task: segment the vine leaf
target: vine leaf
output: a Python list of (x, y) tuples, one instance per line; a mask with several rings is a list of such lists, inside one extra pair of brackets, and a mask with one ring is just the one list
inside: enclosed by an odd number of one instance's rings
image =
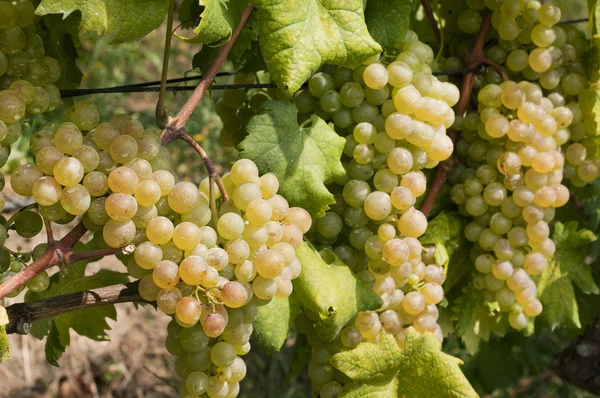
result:
[(297, 122), (297, 108), (291, 103), (280, 101), (266, 101), (264, 114), (252, 116), (247, 126), (248, 135), (239, 145), (241, 157), (253, 160), (257, 165), (261, 174), (270, 172), (276, 175), (280, 182), (280, 194), (285, 197), (292, 206), (301, 206), (317, 217), (324, 215), (330, 204), (335, 203), (334, 197), (324, 185), (344, 175), (345, 171), (340, 160), (345, 142), (329, 125), (315, 115), (311, 116), (309, 127), (299, 126)]
[(578, 304), (575, 296), (574, 285), (587, 294), (599, 294), (600, 290), (594, 281), (590, 266), (584, 261), (591, 242), (597, 239), (591, 231), (584, 229), (578, 230), (578, 223), (573, 220), (564, 224), (560, 222), (555, 223), (552, 238), (556, 245), (556, 253), (547, 266), (540, 278), (538, 285), (538, 295), (545, 309), (540, 316), (540, 320), (552, 328), (562, 326), (581, 327), (578, 311)]
[(162, 24), (167, 12), (169, 0), (148, 0), (144, 1), (130, 0), (42, 0), (36, 11), (37, 15), (62, 14), (65, 18), (77, 10), (81, 12), (81, 33), (94, 32), (101, 34), (109, 34), (114, 36), (112, 43), (117, 44), (138, 40)]
[(248, 6), (248, 1), (240, 0), (200, 0), (195, 2), (204, 7), (201, 14), (199, 23), (193, 30), (195, 36), (191, 37), (175, 34), (180, 39), (189, 43), (222, 44), (230, 40), (233, 32), (239, 23), (243, 12)]
[(300, 304), (297, 299), (293, 294), (286, 298), (273, 298), (269, 304), (258, 307), (258, 316), (253, 324), (255, 334), (261, 347), (268, 352), (279, 351), (284, 344), (290, 328), (300, 311)]
[(398, 392), (398, 378), (394, 377), (389, 377), (386, 379), (381, 381), (362, 384), (356, 383), (351, 383), (347, 385), (339, 396), (341, 398), (390, 398), (399, 397)]
[[(58, 361), (70, 343), (70, 328), (79, 334), (97, 341), (107, 341), (109, 338), (106, 332), (110, 328), (105, 318), (116, 320), (116, 310), (114, 305), (105, 305), (95, 308), (75, 311), (39, 321), (33, 322), (32, 334), (40, 339), (47, 335), (46, 348), (46, 359), (51, 365), (58, 366)], [(46, 291), (39, 293), (34, 293), (30, 291), (26, 294), (26, 301), (35, 301), (43, 299), (96, 288), (128, 282), (127, 274), (106, 270), (102, 270), (92, 275), (85, 275), (86, 265), (95, 260), (86, 260), (69, 265), (68, 272), (64, 275), (57, 273), (50, 278), (50, 286)], [(93, 240), (89, 245), (76, 244), (77, 251), (85, 251), (94, 244)]]
[(463, 230), (464, 226), (461, 217), (445, 212), (441, 212), (432, 220), (428, 224), (427, 232), (420, 238), (421, 243), (425, 245), (433, 244), (435, 247), (434, 257), (437, 264), (444, 267), (447, 277), (444, 286), (445, 291), (449, 291), (462, 277), (465, 274), (468, 263), (462, 255), (460, 250), (461, 258), (454, 258), (453, 256), (462, 246), (464, 242)]
[(362, 0), (308, 0), (304, 1), (284, 0), (252, 0), (260, 13), (259, 22), (260, 47), (271, 77), (281, 88), (290, 93), (297, 91), (306, 80), (323, 64), (356, 66), (366, 59), (382, 51), (381, 47), (369, 34), (364, 20)]
[(9, 320), (6, 309), (2, 306), (0, 306), (0, 363), (10, 359), (10, 353), (9, 348), (8, 337), (5, 329), (5, 325), (9, 323)]
[(0, 326), (0, 363), (4, 362), (10, 359), (10, 354), (8, 337), (5, 328), (5, 326)]
[(365, 11), (365, 18), (369, 33), (386, 51), (393, 51), (399, 43), (403, 40), (410, 25), (410, 18), (413, 10), (419, 2), (415, 0), (368, 0)]
[(327, 250), (323, 252), (328, 261), (326, 263), (312, 246), (305, 242), (296, 250), (296, 254), (303, 267), (303, 271), (298, 278), (293, 281), (294, 291), (303, 307), (317, 314), (321, 319), (315, 323), (315, 328), (320, 337), (327, 342), (332, 341), (346, 324), (360, 311), (375, 310), (381, 307), (382, 299), (374, 293), (371, 288), (355, 277), (350, 270), (334, 253)]
[(427, 333), (422, 335), (418, 333), (411, 327), (408, 331), (405, 342), (405, 346), (398, 371), (398, 396), (409, 398), (427, 397), (456, 398), (479, 397), (460, 369), (461, 360), (441, 351), (441, 343), (433, 334)]
[(353, 349), (334, 354), (330, 360), (330, 364), (357, 383), (384, 381), (395, 375), (400, 365), (402, 353), (396, 342), (395, 338), (391, 334), (383, 333), (377, 345), (370, 342), (363, 342)]
[(488, 342), (493, 331), (502, 335), (504, 324), (496, 320), (489, 308), (483, 305), (484, 299), (479, 291), (470, 284), (464, 287), (462, 293), (458, 299), (454, 300), (452, 310), (456, 333), (464, 343), (467, 350), (470, 354), (474, 354), (478, 351), (481, 340)]

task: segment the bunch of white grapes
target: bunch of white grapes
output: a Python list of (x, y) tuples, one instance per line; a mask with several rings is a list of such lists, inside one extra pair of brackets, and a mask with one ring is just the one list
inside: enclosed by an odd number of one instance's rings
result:
[(490, 302), (497, 302), (501, 312), (508, 312), (508, 322), (514, 329), (522, 329), (527, 326), (528, 318), (541, 314), (542, 305), (536, 297), (537, 289), (532, 277), (542, 273), (556, 249), (550, 237), (550, 223), (557, 208), (565, 205), (569, 198), (569, 190), (562, 183), (565, 160), (555, 136), (558, 130), (568, 128), (574, 118), (571, 109), (564, 106), (555, 107), (549, 99), (545, 98), (540, 87), (532, 83), (507, 81), (500, 85), (490, 84), (483, 87), (478, 94), (480, 113), (472, 112), (467, 115), (462, 126), (462, 139), (457, 145), (457, 154), (466, 159), (467, 167), (461, 166), (453, 171), (450, 180), (454, 184), (450, 195), (463, 214), (475, 218), (465, 229), (466, 239), (475, 243), (474, 254), (476, 273), (472, 282), (477, 289), (484, 289), (484, 298)]
[(209, 226), (210, 214), (208, 199), (203, 193), (203, 188), (187, 182), (171, 185), (168, 189), (168, 205), (172, 212), (167, 216), (154, 216), (147, 224), (145, 231), (146, 241), (139, 243), (127, 262), (130, 273), (141, 278), (139, 288), (142, 297), (150, 301), (156, 301), (159, 310), (175, 317), (169, 328), (168, 351), (178, 356), (176, 367), (178, 374), (186, 380), (182, 388), (182, 396), (196, 396), (207, 393), (209, 397), (235, 397), (240, 389), (238, 383), (245, 375), (245, 364), (240, 357), (250, 350), (249, 340), (253, 330), (252, 324), (257, 314), (257, 305), (267, 304), (273, 297), (286, 298), (293, 292), (292, 280), (299, 276), (302, 266), (295, 253), (303, 240), (303, 234), (311, 228), (312, 219), (304, 209), (289, 206), (286, 200), (278, 194), (279, 182), (273, 173), (259, 177), (257, 166), (250, 160), (243, 159), (234, 163), (230, 173), (223, 177), (224, 183), (233, 200), (221, 203), (216, 229)]
[[(36, 33), (34, 24), (35, 14), (35, 6), (28, 0), (18, 2), (0, 1), (0, 166), (6, 164), (11, 151), (11, 145), (17, 141), (21, 134), (21, 122), (44, 112), (54, 110), (61, 102), (60, 92), (54, 84), (61, 76), (62, 69), (60, 63), (56, 59), (46, 56), (43, 42), (40, 36)], [(0, 193), (0, 209), (4, 208), (5, 200), (4, 196)]]
[[(466, 33), (477, 33), (482, 23), (482, 13), (488, 10), (492, 10), (492, 35), (498, 35), (497, 43), (488, 47), (485, 53), (487, 57), (505, 68), (511, 77), (522, 79), (538, 84), (555, 107), (567, 107), (571, 110), (573, 119), (569, 127), (559, 127), (554, 135), (557, 144), (563, 146), (566, 163), (564, 167), (564, 178), (578, 188), (597, 180), (600, 167), (596, 154), (597, 150), (594, 140), (596, 133), (596, 123), (585, 119), (579, 104), (585, 102), (586, 98), (579, 98), (585, 89), (586, 77), (585, 55), (588, 48), (584, 32), (571, 25), (560, 25), (561, 11), (557, 6), (533, 0), (492, 1), (467, 1), (468, 8), (461, 12), (458, 19), (458, 26)], [(484, 77), (479, 81), (479, 85), (502, 83), (502, 78), (497, 72), (490, 68)]]
[[(308, 338), (314, 349), (309, 372), (314, 390), (319, 391), (321, 397), (336, 397), (344, 380), (334, 380), (334, 370), (327, 362), (329, 356), (339, 350), (355, 348), (361, 342), (377, 342), (382, 332), (394, 335), (399, 345), (403, 346), (407, 328), (412, 325), (419, 333), (431, 332), (442, 341), (442, 331), (437, 322), (438, 312), (437, 306), (444, 298), (443, 284), (445, 275), (442, 264), (435, 264), (432, 246), (423, 247), (418, 239), (427, 231), (427, 219), (415, 206), (417, 199), (424, 195), (428, 184), (425, 175), (421, 170), (434, 167), (451, 156), (454, 144), (445, 131), (456, 122), (453, 107), (460, 97), (457, 87), (432, 75), (435, 64), (432, 48), (417, 39), (415, 32), (409, 31), (394, 60), (371, 59), (354, 70), (342, 67), (326, 68), (309, 79), (307, 89), (301, 90), (293, 97), (301, 122), (314, 112), (322, 118), (333, 122), (338, 133), (346, 138), (343, 161), (347, 174), (329, 188), (335, 193), (336, 203), (323, 217), (316, 219), (310, 232), (315, 241), (327, 246), (382, 298), (383, 306), (376, 311), (361, 312), (342, 331), (334, 343), (325, 343), (316, 336)], [(313, 336), (310, 327), (299, 328)]]

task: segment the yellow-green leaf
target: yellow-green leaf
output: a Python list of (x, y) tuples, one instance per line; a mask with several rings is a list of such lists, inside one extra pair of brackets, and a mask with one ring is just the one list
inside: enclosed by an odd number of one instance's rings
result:
[(381, 47), (369, 34), (364, 18), (363, 0), (253, 0), (253, 4), (260, 10), (259, 23), (260, 47), (271, 77), (281, 88), (290, 93), (297, 91), (306, 80), (323, 64), (356, 66), (366, 59), (382, 51)]
[(439, 398), (456, 398), (479, 397), (460, 369), (462, 361), (441, 351), (441, 342), (432, 334), (428, 333), (421, 335), (411, 327), (407, 334), (398, 374), (398, 396), (408, 398), (434, 397)]
[(293, 104), (281, 101), (268, 101), (264, 104), (266, 112), (252, 117), (247, 126), (248, 135), (239, 145), (241, 157), (253, 160), (258, 167), (261, 174), (270, 172), (276, 175), (280, 182), (280, 194), (286, 198), (291, 205), (303, 207), (313, 215), (318, 217), (324, 215), (330, 204), (335, 203), (334, 197), (324, 184), (331, 182), (336, 178), (343, 176), (345, 172), (340, 160), (345, 142), (329, 125), (315, 115), (311, 115), (311, 124), (307, 127), (299, 126), (297, 122), (297, 109)]
[(77, 10), (81, 12), (81, 33), (94, 32), (103, 35), (112, 35), (114, 44), (129, 42), (143, 38), (148, 33), (161, 25), (166, 15), (169, 0), (146, 0), (142, 1), (136, 0), (42, 0), (36, 11), (37, 15), (61, 14), (65, 17)]
[(586, 294), (599, 294), (600, 290), (596, 284), (592, 275), (590, 265), (585, 262), (585, 256), (589, 253), (590, 243), (597, 238), (591, 231), (584, 229), (578, 230), (578, 222), (572, 221), (564, 224), (560, 222), (555, 222), (552, 238), (557, 247), (556, 254), (549, 262), (538, 283), (538, 295), (544, 307), (543, 311), (539, 318), (543, 322), (552, 328), (562, 326), (581, 327), (577, 302), (574, 289), (574, 284)]
[(318, 315), (320, 319), (315, 325), (315, 329), (321, 338), (326, 341), (332, 341), (343, 327), (360, 311), (373, 310), (380, 308), (382, 304), (381, 298), (374, 293), (371, 288), (355, 277), (347, 266), (330, 251), (326, 251), (327, 261), (326, 263), (309, 243), (304, 243), (295, 251), (303, 267), (302, 272), (298, 278), (293, 281), (294, 291), (303, 306)]
[(285, 342), (289, 330), (300, 310), (300, 305), (296, 297), (293, 294), (286, 298), (273, 298), (269, 304), (258, 307), (258, 316), (253, 325), (255, 334), (260, 345), (268, 352), (275, 351), (279, 351)]
[(8, 338), (5, 328), (5, 326), (0, 326), (0, 363), (1, 363), (10, 359), (10, 354)]
[(410, 17), (413, 10), (419, 2), (416, 0), (368, 0), (365, 11), (365, 18), (369, 32), (374, 39), (387, 51), (393, 51), (398, 43), (402, 42), (406, 32), (409, 28), (410, 24)]
[(201, 43), (212, 44), (223, 43), (229, 41), (233, 32), (239, 23), (243, 12), (248, 6), (248, 1), (242, 0), (198, 0), (195, 2), (204, 7), (199, 24), (193, 29), (194, 37), (187, 37), (183, 35), (175, 34), (179, 39), (191, 43)]
[(398, 369), (402, 357), (401, 351), (392, 335), (384, 333), (380, 337), (379, 343), (363, 342), (353, 349), (344, 351), (334, 354), (330, 360), (331, 365), (342, 372), (355, 382), (367, 382), (370, 384), (375, 381), (382, 381), (395, 375)]
[(340, 395), (340, 398), (394, 398), (399, 397), (398, 392), (398, 379), (395, 377), (390, 377), (382, 381), (366, 383), (351, 383), (343, 388), (344, 389)]

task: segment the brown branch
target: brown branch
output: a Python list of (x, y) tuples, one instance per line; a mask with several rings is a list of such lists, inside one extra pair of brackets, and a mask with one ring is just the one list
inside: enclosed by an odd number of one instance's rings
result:
[[(425, 216), (429, 216), (432, 208), (450, 172), (459, 161), (453, 156), (438, 167), (434, 180), (421, 206), (420, 210)], [(467, 69), (474, 68), (484, 63), (493, 62), (484, 57), (483, 53), (485, 40), (491, 24), (491, 13), (488, 13), (484, 19), (479, 33), (477, 37), (472, 51), (467, 63)], [(460, 99), (456, 107), (456, 115), (462, 116), (467, 112), (472, 92), (475, 72), (470, 71), (464, 77), (461, 89)], [(447, 133), (454, 143), (456, 143), (458, 136), (457, 132), (452, 129)]]
[(99, 257), (104, 257), (116, 254), (122, 251), (122, 249), (106, 248), (92, 251), (84, 252), (78, 252), (70, 251), (64, 254), (63, 259), (65, 264), (72, 264), (79, 261), (91, 259)]
[(58, 264), (62, 261), (65, 254), (71, 251), (74, 246), (87, 231), (81, 222), (76, 226), (64, 237), (59, 241), (53, 242), (42, 256), (16, 274), (4, 283), (0, 285), (0, 300), (23, 285), (37, 275), (53, 266)]
[(167, 22), (163, 59), (159, 96), (156, 107), (155, 114), (156, 123), (159, 128), (164, 128), (168, 120), (168, 116), (164, 106), (166, 91), (166, 87), (169, 64), (170, 53), (173, 30), (173, 17), (175, 6), (175, 0), (170, 0), (168, 9)]
[(6, 333), (28, 334), (30, 330), (32, 321), (56, 316), (70, 312), (110, 304), (129, 302), (147, 302), (138, 294), (138, 282), (131, 283), (115, 285), (73, 293), (32, 302), (20, 303), (11, 305), (6, 308), (9, 320), (9, 322), (6, 326)]
[(250, 6), (242, 14), (240, 22), (229, 41), (219, 48), (214, 60), (188, 100), (176, 116), (172, 119), (167, 127), (161, 134), (161, 139), (164, 146), (181, 135), (185, 134), (184, 129), (186, 124), (194, 110), (202, 98), (207, 89), (214, 79), (219, 70), (226, 59), (232, 47), (239, 35), (254, 6)]
[(441, 33), (438, 24), (436, 20), (431, 6), (429, 0), (421, 0), (421, 3), (426, 16), (433, 32), (436, 41), (439, 46), (442, 46)]
[(223, 182), (217, 172), (211, 160), (208, 156), (204, 150), (196, 140), (192, 137), (186, 134), (184, 134), (177, 137), (185, 141), (192, 146), (201, 157), (204, 163), (208, 173), (210, 181), (209, 182), (209, 189), (212, 189), (212, 181), (215, 181), (224, 200), (229, 200), (229, 198)]
[(510, 80), (505, 70), (498, 64), (494, 61), (486, 57), (484, 57), (481, 61), (482, 64), (485, 64), (490, 66), (494, 68), (501, 76), (504, 82)]

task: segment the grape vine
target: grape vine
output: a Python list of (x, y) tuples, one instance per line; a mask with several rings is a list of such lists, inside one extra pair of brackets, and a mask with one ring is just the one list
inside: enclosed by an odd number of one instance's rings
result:
[[(55, 335), (76, 327), (60, 318), (71, 311), (90, 310), (88, 337), (105, 336), (114, 303), (148, 303), (169, 318), (164, 346), (174, 360), (181, 398), (226, 398), (238, 396), (249, 369), (244, 358), (256, 342), (269, 351), (295, 342), (294, 367), (306, 369), (314, 397), (404, 396), (474, 397), (490, 391), (471, 374), (462, 374), (459, 360), (441, 351), (442, 344), (453, 344), (464, 358), (509, 336), (530, 336), (545, 328), (581, 327), (589, 294), (600, 294), (592, 268), (598, 252), (592, 245), (597, 229), (599, 167), (595, 75), (600, 59), (593, 39), (599, 30), (592, 16), (590, 33), (563, 17), (564, 7), (536, 0), (455, 0), (451, 6), (423, 0), (418, 11), (404, 1), (346, 0), (308, 10), (293, 2), (231, 1), (226, 5), (148, 1), (148, 24), (143, 26), (117, 6), (109, 12), (60, 1), (0, 0), (0, 166), (5, 166), (18, 140), (27, 140), (29, 157), (11, 172), (9, 183), (15, 194), (33, 200), (7, 218), (0, 216), (0, 359), (6, 358), (6, 333), (47, 335), (47, 360), (56, 365), (67, 344)], [(76, 88), (74, 49), (64, 37), (99, 29), (121, 42), (142, 38), (166, 17), (160, 81), (110, 87)], [(187, 123), (207, 94), (215, 101), (208, 108), (221, 118), (218, 144), (239, 149), (238, 157), (221, 172)], [(159, 131), (126, 114), (107, 115), (91, 98), (70, 102), (66, 98), (121, 92), (158, 92), (154, 117)], [(203, 160), (208, 176), (194, 182), (177, 175), (169, 144), (181, 139)], [(174, 38), (203, 46), (193, 60), (193, 75), (168, 79)], [(106, 270), (87, 276), (87, 262), (113, 255), (123, 264), (126, 273)], [(193, 91), (183, 106), (171, 118), (165, 100), (172, 91)], [(75, 12), (82, 11), (76, 28), (53, 21), (47, 14)], [(11, 246), (45, 231), (46, 240), (29, 251)], [(565, 351), (569, 364), (594, 333), (588, 332)], [(55, 238), (56, 225), (75, 225), (61, 238)], [(569, 371), (556, 371), (575, 384), (586, 386)], [(432, 32), (424, 32), (414, 15), (421, 13)], [(228, 84), (212, 84), (217, 76), (231, 76)], [(141, 6), (126, 0), (130, 13)], [(172, 85), (197, 80), (195, 87)], [(192, 28), (191, 37), (177, 30)], [(0, 211), (7, 200), (0, 192)], [(23, 292), (24, 302), (13, 302)]]

